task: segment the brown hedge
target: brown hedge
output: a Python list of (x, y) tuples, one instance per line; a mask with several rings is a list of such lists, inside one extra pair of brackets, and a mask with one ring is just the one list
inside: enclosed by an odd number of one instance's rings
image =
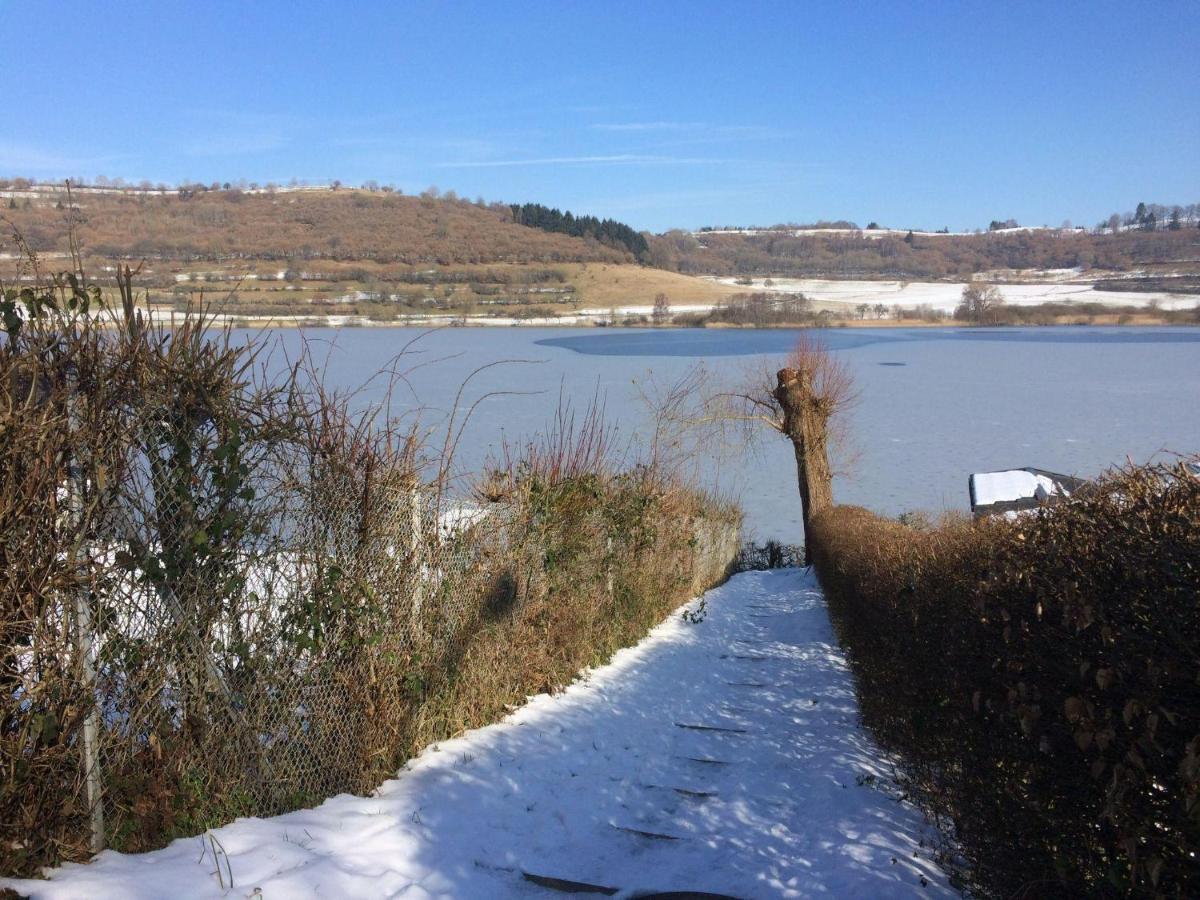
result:
[(951, 820), (977, 889), (998, 896), (1194, 896), (1200, 894), (1200, 591), (1200, 480), (1180, 466), (1133, 468), (1110, 474), (1093, 491), (1016, 521), (958, 522), (920, 531), (854, 507), (835, 507), (817, 518), (814, 531), (815, 561), (837, 627), (855, 665), (864, 719), (901, 756), (915, 793), (936, 813)]

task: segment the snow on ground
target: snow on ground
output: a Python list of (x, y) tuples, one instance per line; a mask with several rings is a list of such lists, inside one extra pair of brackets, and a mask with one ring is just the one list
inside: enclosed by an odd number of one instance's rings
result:
[[(701, 239), (708, 235), (772, 235), (783, 234), (798, 237), (809, 235), (824, 236), (859, 236), (869, 239), (881, 239), (885, 237), (903, 237), (911, 233), (915, 236), (934, 238), (956, 236), (972, 236), (977, 232), (963, 231), (958, 232), (940, 231), (930, 231), (884, 228), (864, 229), (850, 228), (748, 228), (746, 229), (709, 229), (690, 232), (692, 236)], [(1001, 233), (1009, 233), (1026, 231), (1049, 230), (1045, 228), (1029, 228), (1020, 227), (1013, 229), (1004, 229)]]
[[(843, 312), (853, 315), (855, 307), (862, 303), (913, 308), (925, 305), (951, 314), (959, 303), (964, 283), (818, 279), (756, 278), (748, 286), (731, 277), (704, 276), (708, 280), (735, 286), (746, 292), (801, 293), (822, 304), (848, 306)], [(318, 316), (311, 314), (260, 317), (228, 314), (217, 318), (251, 324), (290, 322), (301, 325), (386, 327), (398, 324), (429, 326), (445, 325), (570, 327), (607, 323), (615, 316), (618, 321), (627, 317), (651, 317), (654, 308), (649, 305), (624, 305), (613, 307), (584, 308), (550, 317), (518, 318), (513, 316), (425, 314), (380, 323), (358, 316)], [(1034, 305), (1046, 302), (1091, 302), (1114, 306), (1147, 306), (1154, 301), (1164, 310), (1193, 308), (1200, 304), (1200, 294), (1093, 290), (1090, 281), (1073, 280), (1082, 274), (1076, 269), (1029, 271), (1041, 280), (1036, 282), (997, 284), (1007, 303), (1014, 305)], [(718, 304), (714, 303), (671, 304), (671, 314), (708, 313)]]
[[(751, 285), (740, 285), (747, 291), (767, 291), (781, 293), (802, 293), (816, 301), (840, 303), (856, 306), (860, 303), (898, 305), (908, 308), (924, 305), (951, 313), (960, 301), (964, 283), (807, 279), (773, 278), (770, 286), (765, 285), (766, 279), (756, 278)], [(1200, 295), (1159, 292), (1132, 292), (1093, 290), (1090, 282), (1067, 282), (1059, 279), (1050, 282), (1002, 284), (995, 285), (1010, 305), (1034, 305), (1046, 302), (1091, 302), (1117, 306), (1147, 306), (1155, 300), (1162, 309), (1188, 309), (1200, 304)], [(737, 278), (714, 278), (720, 283), (738, 285)]]
[(162, 850), (133, 857), (106, 851), (89, 865), (70, 865), (51, 872), (51, 880), (6, 882), (36, 898), (108, 898), (327, 897), (563, 897), (524, 874), (610, 887), (626, 898), (648, 891), (709, 891), (749, 898), (956, 896), (921, 841), (933, 837), (922, 815), (887, 789), (888, 761), (859, 725), (851, 676), (834, 637), (822, 596), (808, 570), (745, 573), (707, 594), (707, 617), (697, 625), (684, 621), (679, 610), (641, 642), (559, 695), (536, 697), (504, 721), (430, 748), (370, 797), (337, 796), (318, 807), (264, 820), (245, 818), (215, 831), (226, 888), (220, 888), (211, 847), (199, 837), (178, 840)]
[[(579, 309), (578, 315), (588, 317), (605, 317), (615, 314), (619, 316), (634, 316), (641, 315), (648, 316), (652, 315), (654, 307), (650, 305), (623, 305), (614, 307), (604, 308), (599, 307)], [(675, 313), (704, 312), (710, 311), (713, 307), (714, 303), (703, 303), (699, 304), (670, 304), (670, 312)]]
[(462, 500), (449, 502), (438, 512), (438, 532), (441, 540), (445, 540), (482, 522), (490, 515), (489, 509), (481, 505)]

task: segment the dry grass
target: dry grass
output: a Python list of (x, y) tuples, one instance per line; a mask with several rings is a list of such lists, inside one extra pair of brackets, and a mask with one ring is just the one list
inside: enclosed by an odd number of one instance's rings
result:
[(740, 287), (657, 269), (631, 265), (590, 264), (566, 266), (569, 282), (575, 286), (580, 298), (585, 306), (603, 308), (635, 305), (651, 307), (657, 293), (665, 293), (671, 306), (717, 303), (740, 291)]
[(574, 680), (582, 668), (603, 664), (617, 649), (633, 644), (676, 607), (723, 579), (737, 551), (736, 517), (705, 506), (709, 502), (674, 486), (663, 490), (636, 478), (575, 476), (559, 483), (550, 496), (530, 497), (525, 489), (531, 543), (519, 551), (512, 569), (502, 574), (497, 590), (513, 592), (491, 615), (483, 616), (458, 659), (452, 676), (432, 686), (414, 720), (408, 746), (414, 753), (427, 744), (498, 719), (532, 694), (557, 690)]
[[(312, 260), (296, 262), (239, 259), (216, 262), (151, 259), (144, 263), (139, 279), (149, 303), (160, 310), (181, 312), (201, 300), (216, 302), (222, 312), (240, 316), (358, 315), (381, 321), (430, 314), (518, 316), (538, 307), (567, 316), (581, 308), (602, 309), (629, 306), (652, 306), (656, 295), (664, 292), (672, 305), (717, 303), (735, 292), (733, 286), (630, 264), (568, 263), (408, 265), (367, 260)], [(106, 289), (114, 286), (108, 259), (95, 254), (86, 260), (86, 267)], [(0, 276), (14, 280), (17, 263), (0, 259)]]
[(203, 193), (184, 200), (180, 196), (150, 197), (87, 195), (76, 197), (76, 210), (40, 205), (3, 210), (3, 216), (25, 235), (34, 250), (67, 250), (68, 220), (76, 227), (81, 245), (100, 255), (175, 259), (374, 260), (420, 265), (443, 265), (503, 262), (625, 261), (629, 255), (590, 241), (516, 225), (506, 205), (480, 206), (460, 200), (432, 199), (350, 190), (331, 192), (249, 195), (225, 192)]

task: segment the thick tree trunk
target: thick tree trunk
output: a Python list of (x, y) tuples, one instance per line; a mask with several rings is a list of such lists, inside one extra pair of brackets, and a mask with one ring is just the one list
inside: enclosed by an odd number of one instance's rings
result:
[(814, 395), (810, 374), (798, 369), (782, 369), (777, 374), (777, 386), (773, 393), (783, 412), (782, 431), (793, 443), (796, 460), (802, 511), (806, 564), (811, 564), (810, 525), (812, 518), (820, 511), (832, 505), (832, 475), (827, 452), (828, 424), (832, 410), (827, 399)]

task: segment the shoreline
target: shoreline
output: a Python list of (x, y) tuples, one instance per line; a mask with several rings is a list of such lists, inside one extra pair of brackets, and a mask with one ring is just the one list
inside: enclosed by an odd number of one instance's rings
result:
[[(698, 325), (670, 323), (624, 323), (574, 317), (570, 319), (531, 318), (526, 320), (490, 319), (479, 317), (417, 317), (384, 321), (374, 320), (366, 316), (330, 315), (325, 317), (309, 315), (264, 317), (222, 313), (216, 313), (211, 316), (218, 325), (247, 330), (269, 328), (348, 328), (385, 329), (420, 328), (429, 329), (452, 328), (563, 328), (631, 330), (759, 330), (834, 329), (1005, 328), (1093, 327), (1114, 328), (1125, 327), (1200, 328), (1200, 319), (1193, 322), (1173, 322), (1161, 315), (1145, 314), (1105, 314), (1093, 315), (1062, 313), (1052, 322), (1013, 322), (973, 323), (949, 319), (935, 321), (920, 319), (836, 319), (825, 322), (776, 323), (761, 325), (715, 322)], [(183, 318), (185, 314), (156, 309), (149, 312), (156, 319)]]

